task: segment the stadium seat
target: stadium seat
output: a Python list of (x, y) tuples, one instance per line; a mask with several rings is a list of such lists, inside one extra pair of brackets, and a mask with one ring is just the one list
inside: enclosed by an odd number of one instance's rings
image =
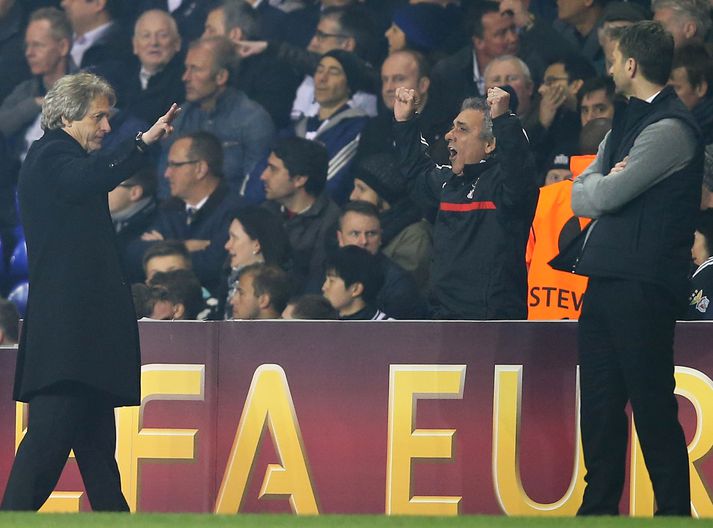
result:
[(24, 237), (23, 237), (18, 240), (9, 262), (9, 277), (11, 281), (16, 282), (22, 279), (27, 279), (28, 275), (28, 265), (26, 244)]
[(24, 318), (26, 311), (28, 296), (29, 288), (29, 284), (27, 281), (23, 281), (15, 286), (10, 292), (8, 296), (8, 300), (14, 303), (19, 313), (21, 318)]

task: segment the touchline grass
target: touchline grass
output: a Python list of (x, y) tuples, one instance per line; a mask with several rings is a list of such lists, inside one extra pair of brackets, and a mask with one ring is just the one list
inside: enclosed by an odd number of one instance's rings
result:
[(234, 515), (192, 514), (51, 514), (13, 513), (1, 512), (0, 517), (0, 528), (10, 527), (25, 528), (73, 528), (96, 527), (177, 528), (209, 527), (232, 528), (325, 528), (329, 527), (360, 528), (400, 527), (417, 528), (578, 528), (664, 528), (713, 527), (713, 519), (655, 518), (606, 517), (586, 518), (539, 517), (535, 518), (494, 516), (426, 517), (407, 517), (326, 515), (313, 517), (300, 517), (289, 515), (246, 514)]

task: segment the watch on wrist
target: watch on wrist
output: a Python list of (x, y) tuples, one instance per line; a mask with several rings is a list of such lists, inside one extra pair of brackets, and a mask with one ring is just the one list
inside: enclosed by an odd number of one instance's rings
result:
[(143, 153), (147, 152), (148, 148), (148, 145), (142, 140), (143, 132), (138, 132), (135, 138), (135, 144), (138, 150)]

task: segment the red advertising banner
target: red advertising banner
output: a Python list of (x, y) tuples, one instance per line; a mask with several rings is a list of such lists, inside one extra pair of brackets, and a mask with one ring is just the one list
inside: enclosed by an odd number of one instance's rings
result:
[[(370, 322), (232, 321), (228, 322), (142, 322), (142, 406), (117, 409), (117, 454), (124, 492), (134, 512), (292, 512), (297, 514), (348, 513), (433, 515), (484, 514), (531, 515), (573, 515), (581, 502), (584, 472), (578, 428), (576, 322)], [(708, 455), (713, 445), (713, 358), (710, 345), (713, 327), (705, 323), (680, 323), (677, 331), (676, 374), (681, 418), (689, 444), (693, 509), (696, 515), (713, 518), (713, 502), (706, 486), (713, 473)], [(15, 350), (0, 348), (0, 488), (2, 492), (26, 419), (26, 407), (11, 400)], [(652, 515), (654, 508), (653, 494), (636, 437), (632, 432), (629, 478), (621, 510), (634, 515)], [(71, 458), (57, 487), (44, 509), (50, 511), (90, 510), (75, 462)]]

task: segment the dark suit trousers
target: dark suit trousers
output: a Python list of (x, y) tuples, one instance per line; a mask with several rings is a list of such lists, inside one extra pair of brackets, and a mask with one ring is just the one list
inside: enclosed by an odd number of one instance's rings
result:
[(628, 429), (625, 405), (630, 400), (646, 466), (653, 485), (657, 506), (657, 515), (690, 515), (690, 491), (688, 458), (685, 438), (678, 419), (678, 406), (674, 394), (673, 342), (677, 305), (673, 296), (658, 286), (630, 280), (591, 278), (585, 295), (578, 330), (581, 394), (581, 423), (587, 485), (578, 515), (617, 515), (624, 482)]
[(93, 511), (130, 511), (121, 490), (120, 476), (114, 456), (116, 445), (116, 432), (114, 410), (111, 404), (97, 392), (72, 385), (34, 396), (30, 402), (28, 430), (18, 449), (2, 503), (1, 510), (23, 510), (36, 511), (43, 505), (56, 485), (72, 448), (74, 452)]

